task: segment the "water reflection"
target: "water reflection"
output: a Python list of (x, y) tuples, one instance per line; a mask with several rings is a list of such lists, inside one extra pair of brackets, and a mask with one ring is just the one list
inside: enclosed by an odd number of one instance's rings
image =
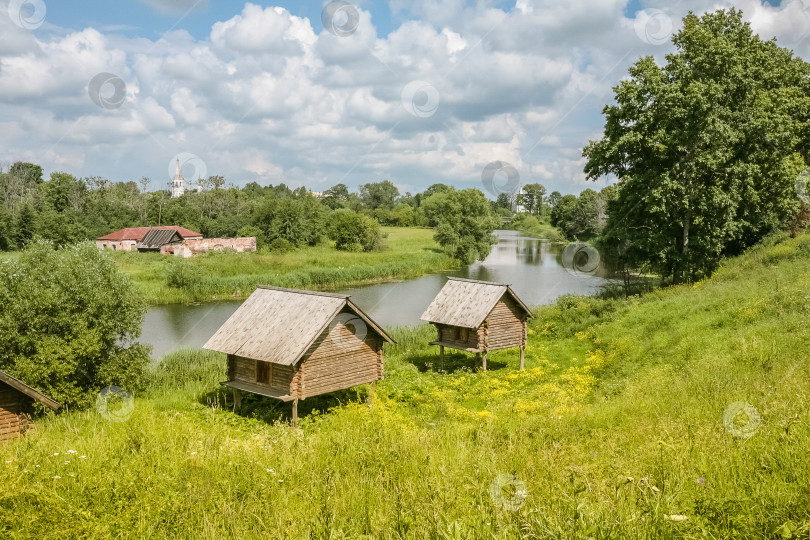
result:
[[(563, 294), (594, 294), (607, 282), (597, 271), (595, 275), (574, 272), (562, 266), (561, 255), (565, 246), (522, 236), (514, 231), (496, 231), (499, 240), (486, 259), (455, 271), (429, 275), (410, 281), (373, 285), (340, 291), (351, 295), (354, 302), (384, 326), (421, 324), (419, 317), (450, 276), (508, 283), (527, 304), (536, 305), (552, 303)], [(193, 305), (172, 305), (151, 307), (147, 314), (141, 341), (153, 345), (153, 357), (158, 358), (171, 351), (184, 347), (200, 347), (239, 306), (242, 301), (230, 301)]]

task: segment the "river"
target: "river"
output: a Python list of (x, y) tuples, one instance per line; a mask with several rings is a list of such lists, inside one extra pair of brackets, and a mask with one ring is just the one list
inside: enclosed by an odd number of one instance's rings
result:
[[(498, 242), (485, 260), (452, 271), (426, 275), (413, 280), (373, 285), (338, 291), (351, 295), (353, 301), (382, 326), (417, 325), (421, 323), (419, 317), (450, 276), (508, 283), (529, 306), (553, 303), (560, 296), (566, 294), (595, 294), (607, 281), (598, 267), (595, 271), (575, 271), (570, 260), (571, 248), (564, 253), (565, 246), (522, 236), (515, 231), (495, 231)], [(160, 358), (167, 353), (181, 348), (201, 347), (241, 304), (241, 301), (221, 301), (190, 305), (176, 304), (150, 307), (145, 318), (141, 342), (153, 346), (153, 358)]]

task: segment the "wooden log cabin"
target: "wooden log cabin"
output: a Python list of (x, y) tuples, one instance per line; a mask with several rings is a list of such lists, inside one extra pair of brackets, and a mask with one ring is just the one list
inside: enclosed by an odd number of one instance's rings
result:
[(245, 391), (293, 403), (293, 424), (297, 421), (298, 400), (383, 379), (383, 342), (394, 343), (390, 336), (351, 301), (347, 295), (270, 287), (259, 287), (206, 343), (203, 348), (225, 353), (227, 357), (227, 380), (221, 384), (232, 387), (236, 409), (241, 406), (241, 392)]
[(20, 436), (33, 427), (31, 420), (34, 402), (38, 402), (55, 411), (60, 406), (54, 400), (3, 371), (0, 371), (0, 443)]
[(445, 347), (474, 353), (481, 356), (484, 372), (487, 367), (487, 352), (493, 350), (520, 347), (520, 369), (524, 369), (525, 346), (527, 341), (527, 319), (533, 316), (530, 310), (513, 291), (509, 285), (498, 283), (457, 278), (450, 278), (420, 318), (436, 326), (438, 339), (430, 344), (439, 346), (440, 357), (443, 361)]

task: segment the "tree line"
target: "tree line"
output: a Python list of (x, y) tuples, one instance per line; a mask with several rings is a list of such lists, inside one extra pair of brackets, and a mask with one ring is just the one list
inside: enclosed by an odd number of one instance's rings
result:
[(243, 187), (227, 186), (223, 176), (212, 176), (201, 183), (204, 189), (189, 191), (179, 198), (172, 198), (168, 190), (149, 191), (150, 180), (114, 182), (99, 177), (77, 178), (65, 172), (54, 172), (45, 181), (42, 166), (18, 161), (0, 174), (0, 250), (19, 250), (38, 238), (65, 245), (96, 238), (125, 227), (179, 225), (199, 232), (208, 237), (255, 236), (263, 249), (282, 251), (333, 240), (337, 249), (353, 251), (380, 250), (384, 244), (381, 226), (422, 226), (436, 228), (436, 240), (461, 262), (468, 263), (489, 253), (492, 232), (499, 223), (494, 206), (476, 189), (459, 190), (443, 184), (434, 184), (420, 194), (402, 193), (388, 180), (361, 185), (356, 192), (351, 192), (345, 184), (339, 184), (316, 196), (304, 187), (292, 189), (283, 184), (264, 186), (252, 182)]

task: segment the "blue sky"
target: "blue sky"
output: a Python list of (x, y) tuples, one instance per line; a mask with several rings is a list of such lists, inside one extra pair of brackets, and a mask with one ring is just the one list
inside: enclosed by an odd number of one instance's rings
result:
[[(538, 182), (566, 194), (603, 186), (609, 180), (587, 181), (583, 172), (582, 148), (600, 135), (604, 121), (601, 112), (632, 61), (649, 54), (661, 62), (672, 47), (670, 40), (685, 13), (732, 5), (722, 0), (694, 0), (682, 3), (647, 0), (420, 0), (358, 1), (345, 7), (357, 16), (357, 26), (343, 36), (323, 27), (320, 18), (326, 2), (231, 2), (204, 0), (188, 12), (196, 0), (87, 0), (82, 2), (27, 0), (47, 6), (45, 19), (32, 22), (28, 10), (18, 14), (7, 8), (12, 0), (0, 1), (0, 168), (21, 159), (41, 164), (47, 172), (64, 171), (79, 177), (102, 176), (115, 181), (150, 177), (152, 190), (166, 186), (177, 155), (195, 156), (182, 168), (186, 176), (221, 174), (234, 185), (284, 183), (320, 191), (341, 182), (353, 189), (365, 182), (390, 179), (404, 191), (421, 191), (434, 182), (482, 188), (482, 171), (493, 162), (509, 163), (519, 174), (521, 183)], [(809, 58), (810, 9), (807, 0), (782, 1), (736, 0), (755, 31)]]

